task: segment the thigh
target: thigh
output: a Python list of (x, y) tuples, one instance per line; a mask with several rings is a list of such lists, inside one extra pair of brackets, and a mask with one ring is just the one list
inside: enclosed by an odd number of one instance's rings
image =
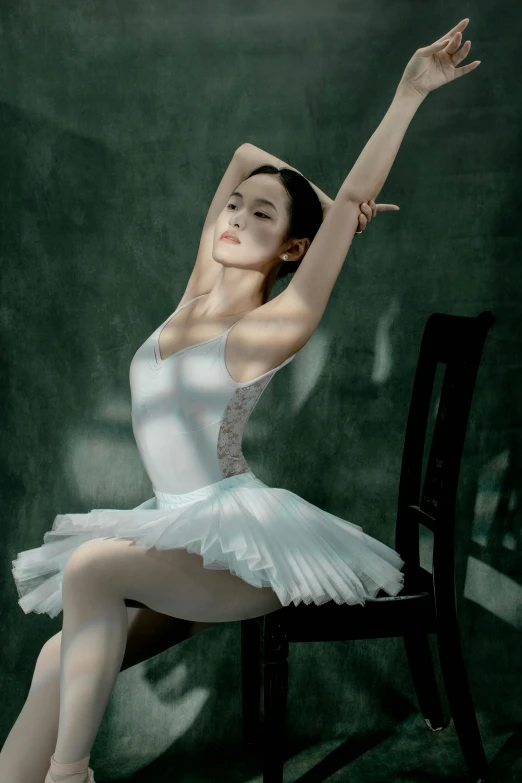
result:
[(255, 587), (226, 569), (205, 568), (202, 556), (183, 549), (147, 549), (128, 538), (107, 537), (102, 539), (92, 539), (80, 545), (69, 558), (64, 573), (64, 589), (76, 582), (74, 588), (80, 593), (95, 583), (102, 599), (104, 592), (138, 602), (162, 614), (191, 621), (206, 622), (230, 622), (257, 617), (278, 610), (282, 606), (274, 590), (269, 586)]

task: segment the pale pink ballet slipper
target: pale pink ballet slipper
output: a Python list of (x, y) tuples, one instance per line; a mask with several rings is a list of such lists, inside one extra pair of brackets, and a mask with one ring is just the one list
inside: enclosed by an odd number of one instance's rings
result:
[(88, 766), (90, 755), (82, 760), (77, 762), (66, 764), (62, 764), (55, 761), (54, 754), (51, 758), (51, 763), (50, 768), (46, 776), (44, 783), (56, 783), (51, 776), (51, 773), (58, 775), (68, 775), (68, 778), (62, 778), (60, 783), (95, 783), (92, 770)]

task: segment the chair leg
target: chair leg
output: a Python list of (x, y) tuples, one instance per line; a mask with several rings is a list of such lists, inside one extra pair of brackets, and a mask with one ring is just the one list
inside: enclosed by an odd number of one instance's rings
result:
[(262, 648), (263, 716), (263, 783), (282, 783), (285, 752), (285, 737), (288, 682), (288, 643), (284, 634), (277, 625), (272, 623), (269, 632), (264, 632)]
[(403, 636), (405, 645), (407, 658), (416, 694), (423, 717), (428, 728), (433, 731), (440, 731), (448, 725), (449, 721), (445, 721), (435, 674), (428, 633), (407, 635)]
[(442, 674), (455, 728), (466, 764), (474, 783), (491, 783), (486, 759), (467, 676), (461, 646), (458, 625), (456, 619), (450, 622), (446, 622), (444, 628), (439, 628), (438, 635), (438, 648)]
[(241, 625), (241, 650), (242, 672), (242, 732), (243, 742), (246, 747), (253, 749), (259, 746), (260, 733), (259, 731), (260, 721), (261, 691), (261, 667), (260, 630), (256, 622), (252, 620), (242, 620)]

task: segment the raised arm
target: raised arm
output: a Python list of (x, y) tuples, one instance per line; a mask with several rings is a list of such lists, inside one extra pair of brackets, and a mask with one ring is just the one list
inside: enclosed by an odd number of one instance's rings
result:
[(213, 259), (212, 252), (214, 231), (216, 220), (226, 205), (231, 194), (237, 186), (248, 173), (241, 145), (234, 153), (222, 177), (209, 207), (202, 230), (196, 261), (180, 305), (193, 298), (210, 291), (222, 269), (222, 265)]
[[(455, 66), (469, 53), (469, 41), (458, 51), (461, 41), (461, 32), (470, 20), (464, 19), (444, 36), (428, 46), (417, 50), (407, 65), (392, 102), (379, 126), (366, 145), (338, 192), (299, 267), (287, 287), (278, 295), (242, 318), (240, 325), (247, 359), (252, 345), (259, 345), (259, 356), (267, 354), (268, 367), (274, 366), (302, 348), (314, 333), (322, 317), (332, 290), (346, 257), (358, 224), (360, 204), (376, 198), (390, 171), (406, 131), (414, 115), (428, 93), (477, 67), (479, 60), (457, 70)], [(260, 373), (261, 359), (255, 369)]]
[(285, 299), (290, 300), (293, 307), (303, 311), (310, 320), (310, 329), (312, 334), (321, 319), (333, 288), (344, 262), (357, 228), (361, 202), (373, 200), (381, 190), (394, 161), (405, 133), (423, 98), (409, 89), (399, 85), (389, 108), (377, 129), (367, 143), (352, 169), (341, 186), (304, 258), (284, 292)]
[(288, 286), (282, 294), (286, 301), (283, 306), (309, 323), (310, 335), (314, 331), (323, 314), (332, 290), (350, 247), (358, 223), (359, 203), (376, 199), (388, 176), (406, 131), (419, 106), (430, 92), (475, 69), (481, 61), (476, 61), (459, 69), (455, 68), (467, 55), (472, 44), (468, 40), (458, 52), (462, 39), (461, 32), (468, 25), (467, 17), (429, 46), (418, 49), (408, 63), (389, 108), (380, 124), (366, 145), (341, 187), (310, 247)]

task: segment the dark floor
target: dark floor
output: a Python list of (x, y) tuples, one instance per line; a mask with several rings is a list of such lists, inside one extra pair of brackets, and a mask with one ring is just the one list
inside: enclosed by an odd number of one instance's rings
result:
[[(396, 726), (394, 732), (382, 737), (362, 736), (313, 744), (304, 739), (289, 738), (284, 774), (284, 783), (323, 783), (385, 783), (430, 783), (434, 781), (451, 781), (455, 783), (468, 783), (469, 779), (452, 721), (444, 731), (432, 732), (426, 728), (422, 716), (418, 712)], [(135, 773), (120, 767), (118, 771), (97, 766), (96, 783), (109, 783), (116, 780), (126, 780), (135, 783), (223, 783), (262, 783), (261, 760), (253, 753), (249, 753), (239, 744), (234, 746), (217, 747), (190, 758), (186, 755), (167, 754)], [(479, 713), (478, 719), (492, 780), (496, 783), (520, 783), (522, 779), (522, 727), (515, 727), (500, 734), (488, 730), (488, 726)]]

